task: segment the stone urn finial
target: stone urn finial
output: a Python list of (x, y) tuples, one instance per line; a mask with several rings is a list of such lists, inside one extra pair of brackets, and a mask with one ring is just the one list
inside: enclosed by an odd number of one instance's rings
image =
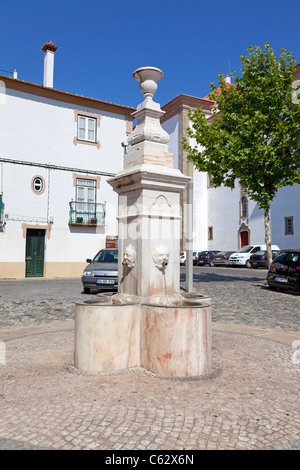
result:
[(153, 67), (142, 67), (136, 70), (133, 74), (134, 79), (140, 82), (140, 90), (144, 96), (146, 101), (152, 101), (154, 95), (157, 90), (157, 82), (163, 77), (163, 73), (160, 69)]

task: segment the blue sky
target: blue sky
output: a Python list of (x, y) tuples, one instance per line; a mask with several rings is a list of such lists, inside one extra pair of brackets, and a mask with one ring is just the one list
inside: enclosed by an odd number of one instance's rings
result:
[(85, 2), (76, 0), (26, 1), (2, 2), (0, 37), (0, 69), (17, 70), (19, 79), (43, 84), (43, 55), (41, 48), (49, 39), (58, 46), (55, 56), (54, 88), (115, 103), (136, 107), (142, 99), (137, 83), (131, 76), (136, 68), (149, 65), (161, 68), (164, 74), (154, 99), (162, 105), (181, 93), (202, 97), (210, 91), (210, 82), (218, 82), (218, 74), (240, 69), (240, 56), (252, 45), (263, 46), (267, 40), (278, 56), (282, 48), (291, 51), (296, 59), (296, 63), (300, 62), (299, 22), (300, 12), (300, 0), (283, 0), (219, 1), (210, 2), (199, 0), (182, 1), (160, 0), (145, 1), (91, 0)]

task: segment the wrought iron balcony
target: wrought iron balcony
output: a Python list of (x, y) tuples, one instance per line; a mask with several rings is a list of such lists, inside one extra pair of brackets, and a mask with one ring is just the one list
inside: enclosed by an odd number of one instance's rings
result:
[(105, 223), (106, 207), (105, 203), (95, 203), (79, 202), (71, 201), (69, 204), (69, 224), (84, 225), (104, 225)]

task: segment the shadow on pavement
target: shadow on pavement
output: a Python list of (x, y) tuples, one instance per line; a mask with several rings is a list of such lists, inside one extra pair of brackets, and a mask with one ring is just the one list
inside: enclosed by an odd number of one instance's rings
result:
[[(245, 277), (235, 276), (221, 275), (213, 273), (201, 273), (199, 274), (194, 274), (193, 277), (193, 281), (196, 282), (201, 282), (205, 283), (214, 282), (234, 282), (238, 281), (247, 282), (263, 282), (266, 280), (258, 277)], [(180, 282), (185, 282), (186, 278), (186, 274), (181, 272), (180, 277)]]

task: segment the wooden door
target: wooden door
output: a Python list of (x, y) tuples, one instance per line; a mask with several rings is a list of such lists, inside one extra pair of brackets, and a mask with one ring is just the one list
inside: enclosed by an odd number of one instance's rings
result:
[(26, 242), (26, 277), (43, 277), (44, 273), (44, 262), (45, 240), (45, 230), (37, 229), (27, 229)]
[(241, 248), (249, 244), (249, 232), (247, 231), (242, 231), (241, 233), (240, 231), (241, 247)]

